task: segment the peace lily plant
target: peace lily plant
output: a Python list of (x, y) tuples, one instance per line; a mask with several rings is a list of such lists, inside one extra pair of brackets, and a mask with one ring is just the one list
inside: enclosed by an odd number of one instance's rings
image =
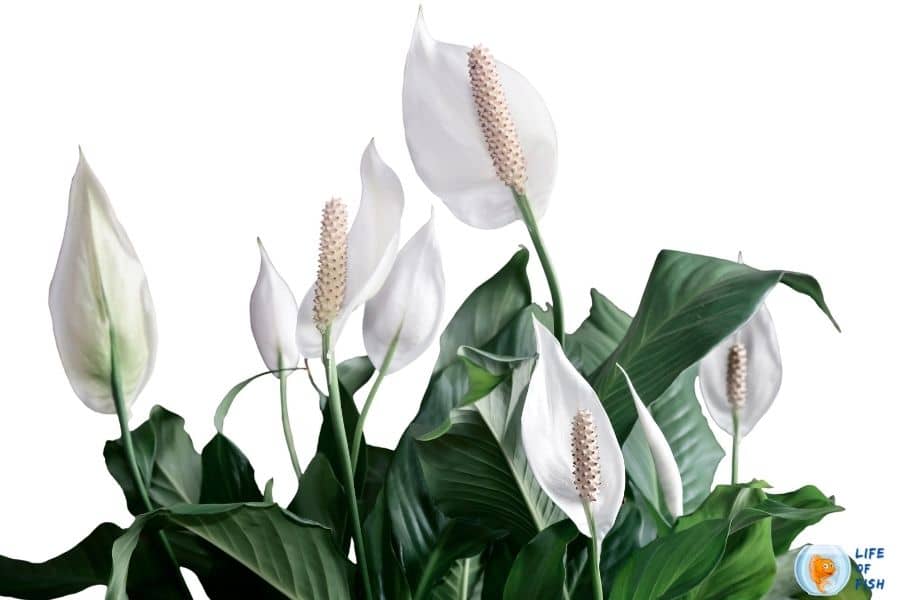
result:
[[(781, 382), (782, 366), (774, 326), (763, 301), (780, 285), (809, 297), (834, 323), (818, 283), (808, 275), (670, 250), (660, 251), (633, 316), (593, 289), (589, 314), (577, 328), (564, 327), (561, 292), (539, 227), (556, 179), (557, 139), (549, 111), (532, 84), (481, 46), (463, 47), (432, 39), (419, 13), (406, 60), (402, 96), (406, 141), (416, 173), (457, 219), (483, 230), (523, 221), (549, 285), (551, 302), (545, 310), (532, 295), (527, 270), (529, 251), (522, 247), (446, 317), (443, 254), (460, 242), (439, 237), (442, 208), (404, 236), (402, 182), (370, 142), (361, 156), (359, 205), (324, 197), (314, 281), (298, 302), (259, 240), (260, 264), (250, 298), (250, 327), (265, 370), (242, 378), (221, 397), (213, 417), (216, 433), (198, 453), (179, 416), (157, 405), (146, 421), (131, 429), (130, 409), (148, 382), (157, 350), (157, 324), (144, 269), (99, 180), (79, 152), (59, 258), (50, 288), (50, 309), (59, 357), (76, 396), (97, 413), (117, 414), (121, 435), (104, 446), (105, 465), (122, 490), (133, 521), (126, 529), (104, 522), (68, 551), (41, 564), (0, 557), (0, 596), (51, 599), (101, 584), (108, 598), (189, 598), (181, 569), (192, 570), (209, 598), (376, 599), (513, 599), (804, 598), (791, 584), (792, 553), (801, 530), (842, 507), (812, 485), (775, 493), (757, 472), (739, 479), (738, 446), (771, 406)], [(273, 501), (273, 481), (257, 471), (223, 427), (230, 408), (248, 385), (274, 377), (280, 383), (281, 433), (296, 479), (296, 494), (288, 504)], [(423, 368), (421, 357), (433, 346), (437, 357), (417, 412), (393, 450), (367, 442), (365, 422), (371, 411), (391, 413), (408, 391), (387, 376), (404, 368)], [(712, 487), (723, 455), (694, 391), (697, 378), (710, 419), (733, 437), (731, 482)], [(295, 438), (291, 418), (309, 420), (318, 409), (323, 423), (317, 440)], [(350, 337), (339, 343), (360, 308), (363, 355)], [(296, 248), (315, 245), (315, 228), (300, 225)], [(868, 598), (866, 589), (847, 588), (841, 598)], [(792, 451), (791, 440), (771, 439), (786, 455)], [(128, 202), (126, 187), (116, 190), (117, 202)]]

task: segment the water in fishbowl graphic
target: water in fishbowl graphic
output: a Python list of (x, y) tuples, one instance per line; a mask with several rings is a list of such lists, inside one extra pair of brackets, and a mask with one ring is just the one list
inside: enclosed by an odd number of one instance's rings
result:
[(848, 583), (851, 573), (851, 563), (848, 555), (839, 546), (823, 545), (811, 545), (803, 548), (798, 554), (794, 564), (794, 572), (797, 582), (804, 591), (813, 596), (830, 596), (838, 594)]

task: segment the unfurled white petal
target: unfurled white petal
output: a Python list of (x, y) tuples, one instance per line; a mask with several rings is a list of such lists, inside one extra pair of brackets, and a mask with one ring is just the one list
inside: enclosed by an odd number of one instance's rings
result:
[(633, 399), (638, 416), (638, 420), (648, 443), (654, 463), (659, 484), (662, 490), (667, 509), (672, 517), (677, 518), (683, 515), (683, 484), (678, 466), (671, 448), (663, 433), (654, 419), (649, 410), (640, 398), (631, 380), (624, 368), (617, 364), (625, 378)]
[(366, 303), (363, 325), (363, 335), (366, 351), (375, 367), (381, 370), (392, 342), (396, 339), (396, 348), (385, 373), (397, 371), (416, 359), (433, 341), (438, 331), (443, 310), (445, 295), (444, 279), (441, 256), (435, 233), (433, 211), (431, 218), (407, 243), (399, 253), (390, 274), (380, 291)]
[[(420, 10), (407, 57), (403, 85), (403, 115), (407, 144), (418, 175), (434, 194), (441, 198), (457, 218), (470, 225), (487, 229), (500, 227), (516, 220), (520, 216), (510, 189), (497, 178), (478, 120), (468, 77), (467, 54), (470, 48), (436, 41), (429, 34)], [(497, 68), (525, 156), (527, 174), (526, 193), (538, 218), (546, 211), (557, 169), (557, 139), (554, 125), (546, 105), (535, 88), (520, 73), (498, 61)]]
[(759, 308), (749, 321), (715, 347), (700, 363), (699, 377), (701, 390), (710, 416), (718, 426), (729, 434), (733, 434), (732, 409), (728, 399), (727, 386), (728, 355), (732, 346), (739, 342), (745, 346), (747, 355), (747, 392), (746, 403), (740, 410), (740, 432), (742, 436), (748, 434), (771, 406), (779, 390), (782, 377), (782, 366), (780, 352), (773, 320), (765, 305), (761, 304)]
[(599, 543), (614, 523), (623, 499), (625, 486), (625, 470), (623, 457), (610, 421), (594, 391), (568, 360), (558, 342), (545, 327), (535, 320), (534, 325), (538, 355), (522, 414), (522, 440), (530, 468), (544, 491), (565, 513), (585, 535), (591, 536), (582, 502), (573, 482), (573, 459), (571, 451), (572, 420), (580, 409), (590, 410), (597, 431), (600, 466), (600, 485), (596, 500), (590, 504)]
[(70, 187), (68, 214), (62, 245), (49, 292), (49, 303), (57, 347), (66, 373), (75, 392), (89, 408), (102, 413), (116, 412), (111, 386), (113, 358), (127, 407), (131, 405), (148, 380), (154, 364), (157, 346), (157, 335), (155, 314), (144, 270), (125, 231), (117, 219), (104, 189), (80, 152), (79, 162)]
[[(390, 271), (397, 254), (401, 220), (404, 204), (404, 195), (400, 181), (395, 173), (380, 157), (372, 140), (363, 152), (360, 168), (362, 191), (360, 205), (348, 235), (348, 269), (346, 290), (342, 309), (332, 325), (332, 340), (338, 339), (348, 316), (379, 291)], [(319, 358), (321, 354), (321, 336), (313, 320), (314, 284), (300, 303), (296, 332), (297, 341), (301, 355), (307, 358)]]
[(261, 241), (257, 238), (260, 254), (260, 268), (258, 278), (250, 298), (250, 314), (251, 328), (259, 351), (267, 368), (271, 371), (296, 367), (299, 362), (295, 331), (296, 327), (298, 308), (295, 298), (288, 285), (273, 265)]

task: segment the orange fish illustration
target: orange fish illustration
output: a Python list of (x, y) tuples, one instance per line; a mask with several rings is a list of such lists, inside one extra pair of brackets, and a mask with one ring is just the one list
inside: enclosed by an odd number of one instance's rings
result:
[(813, 555), (809, 563), (809, 570), (811, 578), (821, 593), (826, 592), (826, 588), (829, 578), (833, 576), (836, 570), (835, 564), (833, 560), (819, 555)]

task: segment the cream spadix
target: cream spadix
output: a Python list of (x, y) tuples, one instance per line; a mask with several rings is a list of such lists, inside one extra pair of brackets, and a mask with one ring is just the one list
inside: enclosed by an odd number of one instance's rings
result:
[[(377, 369), (390, 373), (399, 370), (417, 358), (431, 343), (437, 334), (443, 312), (445, 293), (444, 277), (441, 256), (435, 232), (433, 211), (431, 218), (406, 244), (399, 253), (390, 274), (379, 292), (366, 303), (363, 325), (363, 339), (368, 356)], [(385, 365), (385, 360), (394, 345), (389, 365)]]
[(753, 316), (742, 326), (721, 342), (701, 360), (699, 374), (700, 388), (710, 416), (721, 429), (733, 435), (734, 412), (737, 410), (741, 437), (749, 433), (771, 406), (779, 390), (782, 378), (782, 366), (780, 352), (773, 320), (765, 305), (761, 304)]
[(427, 187), (445, 203), (457, 218), (472, 226), (488, 229), (500, 227), (522, 218), (511, 191), (526, 195), (537, 218), (545, 212), (553, 186), (557, 168), (557, 140), (552, 118), (537, 90), (518, 72), (498, 61), (483, 47), (471, 48), (437, 41), (429, 34), (420, 9), (407, 56), (403, 87), (403, 116), (407, 143), (416, 171)]
[[(296, 338), (301, 355), (307, 358), (321, 357), (321, 324), (327, 322), (332, 328), (332, 343), (336, 341), (347, 317), (380, 290), (389, 273), (397, 254), (401, 218), (404, 202), (402, 186), (396, 174), (379, 156), (373, 140), (366, 148), (362, 156), (360, 168), (362, 191), (359, 207), (353, 222), (345, 236), (346, 270), (342, 290), (322, 288), (319, 293), (322, 300), (340, 297), (340, 301), (316, 305), (316, 283), (311, 287), (300, 304), (296, 327)], [(320, 275), (322, 254), (320, 247)], [(336, 250), (340, 244), (334, 244)]]
[(261, 240), (257, 238), (260, 255), (260, 268), (256, 283), (251, 294), (250, 305), (250, 315), (251, 329), (259, 351), (267, 368), (271, 371), (296, 367), (299, 362), (299, 354), (295, 335), (298, 308), (296, 300), (290, 288), (274, 266)]
[(617, 364), (625, 379), (631, 393), (638, 416), (638, 422), (646, 438), (654, 464), (658, 480), (667, 509), (672, 517), (677, 518), (683, 515), (683, 485), (679, 469), (670, 445), (649, 410), (639, 396), (630, 378), (624, 368)]
[(107, 194), (88, 164), (83, 154), (79, 150), (79, 161), (70, 186), (67, 220), (62, 244), (49, 292), (49, 303), (56, 343), (63, 366), (74, 391), (89, 408), (102, 413), (116, 413), (113, 391), (115, 373), (125, 407), (132, 404), (148, 380), (153, 368), (157, 347), (157, 334), (155, 314), (145, 272), (128, 236), (115, 214)]
[[(610, 421), (594, 391), (569, 361), (552, 333), (536, 320), (533, 324), (537, 345), (538, 358), (532, 376), (521, 417), (523, 445), (530, 468), (542, 489), (586, 536), (594, 537), (597, 546), (614, 523), (623, 499), (625, 486), (625, 470), (623, 457)], [(592, 534), (585, 510), (585, 503), (593, 518), (596, 536)], [(572, 444), (578, 434), (584, 439), (580, 445)]]

